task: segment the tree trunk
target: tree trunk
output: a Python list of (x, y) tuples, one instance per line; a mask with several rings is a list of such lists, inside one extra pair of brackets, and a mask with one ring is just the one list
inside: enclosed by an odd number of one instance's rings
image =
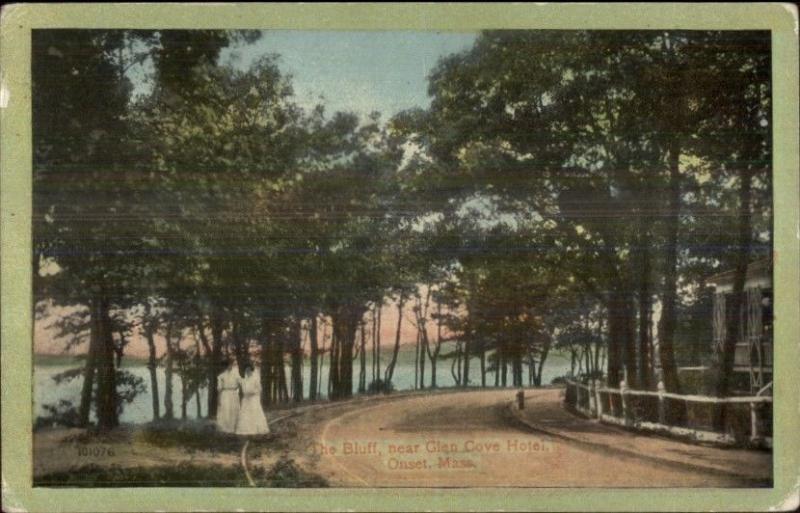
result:
[(420, 371), (420, 376), (419, 385), (420, 389), (425, 389), (425, 378), (427, 351), (427, 338), (424, 333), (420, 333), (420, 337), (419, 341), (420, 347), (419, 359)]
[(300, 402), (303, 398), (303, 390), (302, 367), (303, 362), (302, 343), (302, 332), (299, 319), (292, 321), (290, 332), (291, 366), (292, 398), (293, 402)]
[(538, 369), (534, 376), (534, 382), (535, 386), (542, 386), (542, 370), (548, 355), (551, 343), (551, 340), (548, 335), (545, 341), (540, 358), (538, 362)]
[(111, 320), (109, 314), (109, 299), (103, 294), (99, 303), (100, 307), (99, 311), (100, 321), (99, 325), (100, 331), (99, 335), (101, 343), (100, 354), (97, 370), (98, 380), (96, 413), (98, 418), (98, 428), (102, 431), (110, 430), (118, 425), (118, 400), (116, 386), (115, 352)]
[(98, 356), (101, 343), (100, 339), (99, 316), (99, 300), (93, 299), (90, 305), (90, 337), (89, 346), (86, 359), (79, 412), (81, 424), (83, 426), (88, 426), (91, 410)]
[(430, 356), (431, 360), (431, 388), (437, 388), (437, 365), (442, 343), (442, 321), (441, 304), (437, 302), (437, 316), (436, 323), (437, 327), (435, 349)]
[(217, 377), (223, 370), (222, 354), (223, 342), (223, 320), (221, 312), (216, 306), (210, 318), (212, 339), (211, 340), (212, 345), (208, 371), (208, 400), (207, 409), (209, 418), (214, 419), (216, 418), (218, 403), (218, 398)]
[(486, 366), (485, 357), (486, 351), (482, 350), (480, 354), (480, 361), (481, 383), (481, 387), (484, 388), (486, 387)]
[(181, 382), (181, 419), (186, 421), (187, 415), (187, 406), (190, 396), (188, 392), (188, 388), (187, 377), (186, 372), (182, 372), (179, 377)]
[[(731, 307), (727, 317), (726, 334), (723, 347), (718, 355), (716, 393), (717, 397), (725, 397), (731, 394), (730, 381), (733, 373), (735, 350), (740, 331), (740, 325), (744, 302), (744, 296), (751, 240), (751, 215), (750, 211), (751, 195), (751, 174), (744, 164), (740, 176), (738, 235), (738, 248), (733, 285)], [(716, 430), (723, 430), (726, 424), (727, 408), (723, 404), (715, 409), (713, 423)]]
[(523, 385), (522, 378), (522, 355), (518, 347), (515, 348), (513, 355), (512, 363), (513, 379), (513, 387), (520, 387)]
[(201, 419), (201, 401), (200, 397), (201, 381), (199, 377), (199, 371), (201, 367), (202, 359), (202, 354), (201, 343), (198, 337), (195, 337), (195, 348), (193, 376), (193, 382), (196, 407), (196, 418)]
[(118, 329), (117, 331), (119, 338), (119, 343), (114, 345), (115, 357), (115, 368), (120, 369), (122, 364), (122, 360), (124, 356), (124, 348), (127, 344), (124, 333), (124, 329)]
[(374, 384), (379, 377), (380, 370), (377, 365), (377, 306), (374, 306), (371, 311), (372, 322), (371, 325), (371, 339), (372, 344), (371, 361), (371, 382)]
[(585, 369), (587, 376), (591, 376), (593, 371), (592, 370), (591, 361), (592, 363), (591, 354), (591, 348), (588, 343), (582, 349), (582, 357), (585, 362)]
[(270, 333), (271, 325), (267, 320), (262, 319), (261, 324), (261, 333), (260, 342), (261, 348), (260, 371), (262, 398), (262, 406), (266, 408), (273, 403), (272, 387), (273, 381), (272, 375), (273, 371), (270, 342), (271, 332)]
[(494, 387), (499, 389), (500, 385), (500, 351), (499, 347), (495, 349), (494, 356), (495, 360), (494, 379)]
[(501, 353), (501, 360), (502, 364), (501, 373), (501, 383), (504, 388), (507, 387), (507, 370), (508, 372), (506, 352), (505, 347)]
[(470, 338), (469, 336), (464, 339), (463, 356), (463, 362), (462, 385), (464, 387), (469, 387), (470, 355), (470, 346), (469, 342)]
[[(670, 175), (668, 204), (669, 214), (667, 222), (665, 265), (661, 317), (659, 325), (659, 353), (664, 385), (667, 392), (671, 393), (680, 394), (681, 390), (674, 353), (674, 338), (677, 322), (677, 285), (678, 235), (680, 208), (680, 184), (679, 153), (677, 144), (673, 143), (669, 151), (669, 169)], [(685, 416), (685, 411), (678, 401), (669, 401), (668, 416), (673, 422), (680, 422)]]
[(239, 372), (241, 373), (250, 360), (249, 353), (249, 340), (242, 331), (242, 324), (241, 320), (237, 319), (232, 322), (231, 332), (231, 336), (234, 346), (234, 352)]
[(651, 308), (650, 287), (650, 235), (645, 225), (645, 221), (641, 218), (640, 223), (639, 251), (640, 255), (640, 270), (638, 298), (639, 311), (638, 315), (639, 321), (638, 333), (639, 363), (639, 381), (642, 389), (647, 390), (652, 388), (650, 361), (650, 312)]
[(381, 374), (381, 337), (382, 315), (382, 298), (380, 303), (378, 304), (377, 311), (377, 327), (376, 336), (377, 340), (376, 345), (376, 358), (377, 372), (379, 379)]
[(339, 385), (339, 348), (340, 344), (338, 338), (338, 332), (333, 316), (331, 319), (331, 343), (329, 359), (328, 382), (328, 398), (332, 400), (335, 399)]
[(623, 344), (625, 355), (625, 359), (624, 363), (627, 383), (630, 387), (635, 389), (639, 387), (638, 379), (636, 347), (635, 324), (634, 313), (635, 309), (634, 300), (634, 296), (628, 281), (625, 281), (625, 292), (623, 296), (623, 317), (621, 321), (623, 330)]
[(392, 355), (392, 358), (385, 372), (384, 387), (388, 387), (388, 384), (392, 382), (394, 369), (396, 364), (399, 351), (400, 344), (401, 328), (404, 303), (404, 298), (400, 297), (398, 300), (398, 319), (395, 338), (395, 342)]
[(620, 348), (621, 342), (624, 336), (624, 328), (621, 322), (624, 315), (621, 304), (620, 291), (616, 289), (610, 292), (608, 300), (608, 327), (609, 331), (608, 344), (607, 373), (607, 381), (609, 386), (615, 388), (619, 386), (621, 379), (621, 355)]
[(571, 367), (570, 374), (575, 377), (576, 371), (576, 352), (574, 348), (570, 347), (570, 357)]
[(351, 397), (353, 388), (353, 352), (356, 333), (360, 316), (356, 315), (356, 309), (352, 307), (342, 307), (332, 316), (333, 328), (338, 354), (336, 360), (336, 379), (333, 380), (331, 399), (339, 399)]
[(309, 395), (309, 399), (313, 401), (317, 399), (318, 377), (318, 364), (319, 352), (317, 326), (317, 315), (313, 314), (310, 319), (309, 331), (310, 353), (310, 372)]
[(457, 386), (461, 386), (461, 342), (456, 342), (454, 351), (455, 355), (453, 359), (451, 366), (451, 374)]
[(299, 319), (293, 320), (289, 326), (289, 356), (291, 359), (291, 365), (292, 401), (297, 403), (303, 400), (303, 349), (302, 340), (303, 332), (302, 332)]
[(360, 325), (360, 357), (359, 380), (358, 391), (362, 394), (366, 392), (366, 334), (365, 324), (363, 321)]
[[(598, 320), (597, 333), (597, 339), (598, 341), (595, 345), (594, 362), (594, 366), (595, 370), (599, 372), (602, 367), (601, 364), (600, 358), (603, 346), (602, 343), (604, 332), (603, 317), (602, 319), (602, 315)], [(652, 336), (651, 338), (651, 349), (652, 347)], [(548, 349), (549, 347), (549, 341), (548, 343)]]
[[(327, 335), (327, 325), (323, 323), (322, 331), (321, 346), (321, 353), (319, 358), (318, 387), (317, 397), (321, 397), (322, 383), (323, 379), (322, 378), (324, 362), (325, 347), (325, 343)], [(330, 351), (330, 347), (328, 350)]]
[(149, 318), (149, 304), (147, 310), (147, 318), (144, 323), (145, 336), (148, 346), (149, 353), (147, 366), (150, 378), (152, 406), (153, 414), (153, 420), (158, 420), (160, 417), (160, 399), (157, 375), (157, 359), (156, 348), (154, 339), (155, 327), (155, 322)]
[(534, 386), (535, 371), (535, 367), (536, 363), (534, 359), (533, 352), (529, 349), (527, 354), (528, 360), (528, 386)]
[(420, 334), (418, 330), (416, 336), (415, 349), (414, 372), (414, 390), (418, 389), (419, 379), (419, 371), (420, 349)]
[(434, 389), (437, 388), (437, 360), (439, 351), (437, 347), (433, 354), (430, 358), (431, 364), (430, 373), (431, 371), (431, 377), (430, 388)]
[(201, 402), (200, 393), (200, 389), (198, 386), (195, 391), (196, 414), (196, 416), (197, 420), (202, 418)]
[(164, 403), (165, 411), (164, 418), (170, 420), (174, 419), (174, 409), (172, 393), (173, 393), (173, 358), (172, 331), (173, 329), (172, 322), (169, 322), (166, 330), (166, 347), (165, 370), (165, 392)]
[(284, 359), (284, 355), (286, 351), (286, 342), (287, 334), (285, 329), (281, 329), (273, 352), (274, 358), (273, 364), (275, 369), (274, 374), (277, 380), (277, 400), (282, 403), (288, 402), (289, 398), (289, 393), (287, 383), (287, 379)]

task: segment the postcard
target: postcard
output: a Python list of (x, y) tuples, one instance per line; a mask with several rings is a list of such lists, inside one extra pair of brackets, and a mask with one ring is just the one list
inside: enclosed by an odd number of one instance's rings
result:
[(797, 8), (781, 4), (629, 4), (606, 5), (504, 4), (176, 4), (10, 5), (2, 10), (2, 395), (3, 509), (10, 511), (666, 511), (793, 510), (800, 500), (798, 386), (799, 277)]

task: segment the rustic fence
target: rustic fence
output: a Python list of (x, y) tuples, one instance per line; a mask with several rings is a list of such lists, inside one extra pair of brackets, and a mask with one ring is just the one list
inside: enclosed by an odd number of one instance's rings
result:
[[(726, 445), (772, 446), (772, 397), (766, 393), (771, 391), (771, 382), (754, 396), (742, 397), (715, 397), (666, 393), (663, 383), (658, 383), (657, 391), (631, 390), (623, 380), (618, 388), (610, 388), (593, 381), (586, 383), (566, 380), (565, 405), (586, 416), (608, 423), (639, 430), (656, 432), (689, 439)], [(715, 430), (713, 421), (715, 408), (726, 407), (724, 430)], [(679, 406), (684, 413), (679, 420), (672, 419), (670, 413), (674, 406)], [(679, 401), (680, 405), (672, 404)]]

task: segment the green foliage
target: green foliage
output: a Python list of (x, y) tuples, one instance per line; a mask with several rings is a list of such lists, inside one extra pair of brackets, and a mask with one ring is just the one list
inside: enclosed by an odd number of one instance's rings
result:
[[(326, 114), (323, 105), (306, 112), (297, 105), (290, 81), (271, 54), (242, 69), (218, 63), (221, 49), (254, 41), (260, 34), (252, 31), (80, 31), (34, 31), (32, 60), (34, 140), (34, 278), (37, 303), (78, 308), (61, 321), (61, 333), (74, 348), (88, 340), (111, 346), (99, 364), (87, 357), (83, 366), (116, 366), (136, 325), (177, 335), (172, 360), (191, 393), (211, 384), (223, 353), (249, 359), (255, 342), (281, 366), (285, 352), (298, 349), (290, 328), (319, 313), (332, 319), (336, 336), (335, 381), (348, 396), (356, 329), (368, 309), (390, 297), (415, 303), (420, 332), (440, 323), (456, 349), (441, 355), (429, 340), (423, 354), (462, 365), (464, 374), (475, 355), (488, 356), (488, 369), (537, 367), (554, 345), (571, 354), (608, 350), (609, 370), (632, 358), (647, 323), (636, 323), (636, 305), (648, 307), (678, 291), (675, 345), (678, 363), (706, 361), (702, 343), (708, 336), (708, 302), (690, 297), (708, 274), (733, 264), (738, 242), (728, 225), (742, 202), (735, 191), (744, 176), (752, 181), (752, 255), (767, 254), (771, 247), (769, 34), (760, 32), (566, 31), (485, 31), (469, 50), (442, 59), (430, 75), (431, 108), (407, 111), (384, 123), (377, 112), (364, 120), (351, 113)], [(131, 401), (144, 384), (115, 368), (117, 407)], [(145, 91), (133, 97), (130, 69), (151, 66), (154, 71)], [(195, 347), (181, 345), (181, 336), (192, 331), (199, 340)], [(424, 290), (435, 305), (421, 316)], [(663, 192), (678, 187), (677, 205)], [(392, 385), (376, 380), (369, 389), (382, 390)], [(64, 380), (82, 376), (77, 369), (59, 376)]]
[(47, 414), (43, 416), (37, 416), (33, 426), (35, 430), (47, 427), (58, 426), (73, 427), (77, 427), (81, 425), (80, 418), (76, 406), (70, 401), (62, 399), (56, 403), (42, 405)]
[(162, 420), (147, 425), (136, 435), (137, 439), (150, 445), (163, 448), (177, 447), (185, 449), (190, 452), (203, 451), (210, 451), (214, 453), (231, 454), (237, 454), (241, 451), (242, 439), (234, 434), (217, 431), (213, 423), (200, 421), (194, 422), (186, 422), (175, 420), (170, 421)]
[[(118, 465), (102, 466), (94, 464), (86, 465), (67, 471), (56, 472), (35, 477), (34, 486), (98, 488), (177, 486), (192, 487), (245, 487), (250, 486), (241, 467), (237, 466), (204, 465), (181, 463), (173, 465), (124, 467)], [(261, 467), (255, 467), (249, 470), (258, 487), (293, 488), (320, 488), (329, 486), (327, 481), (321, 476), (301, 470), (291, 459), (283, 457), (268, 470)]]
[(394, 386), (391, 381), (387, 382), (380, 379), (376, 379), (368, 384), (367, 391), (368, 394), (380, 394), (378, 393), (386, 394), (394, 392)]
[[(250, 486), (240, 466), (201, 465), (182, 463), (168, 466), (124, 467), (116, 465), (104, 466), (92, 464), (65, 471), (51, 473), (35, 478), (35, 486), (104, 488), (113, 487), (145, 487), (168, 486), (203, 487), (241, 487)], [(263, 478), (264, 472), (254, 469), (255, 475), (259, 478)]]
[(301, 488), (305, 487), (318, 488), (328, 487), (328, 482), (321, 476), (301, 470), (289, 457), (282, 456), (264, 476), (267, 486), (279, 488)]

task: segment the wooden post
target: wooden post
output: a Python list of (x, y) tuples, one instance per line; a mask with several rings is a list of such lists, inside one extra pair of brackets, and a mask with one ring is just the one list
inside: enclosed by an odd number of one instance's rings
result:
[(591, 379), (589, 383), (589, 389), (588, 391), (589, 395), (590, 407), (590, 411), (593, 417), (599, 417), (598, 412), (598, 397), (597, 399), (595, 380)]
[(630, 408), (628, 402), (627, 393), (629, 389), (626, 380), (622, 380), (620, 383), (620, 392), (622, 407), (622, 414), (625, 424), (628, 425), (630, 424)]
[(603, 413), (603, 404), (602, 397), (600, 391), (600, 387), (595, 385), (594, 391), (595, 395), (596, 413), (597, 418), (601, 420)]
[(666, 425), (666, 408), (665, 401), (666, 399), (663, 394), (665, 393), (665, 386), (663, 381), (659, 381), (657, 385), (658, 399), (658, 420), (661, 425)]
[(751, 442), (756, 442), (760, 440), (759, 425), (758, 427), (759, 422), (758, 413), (757, 403), (753, 402), (750, 402), (751, 430)]

